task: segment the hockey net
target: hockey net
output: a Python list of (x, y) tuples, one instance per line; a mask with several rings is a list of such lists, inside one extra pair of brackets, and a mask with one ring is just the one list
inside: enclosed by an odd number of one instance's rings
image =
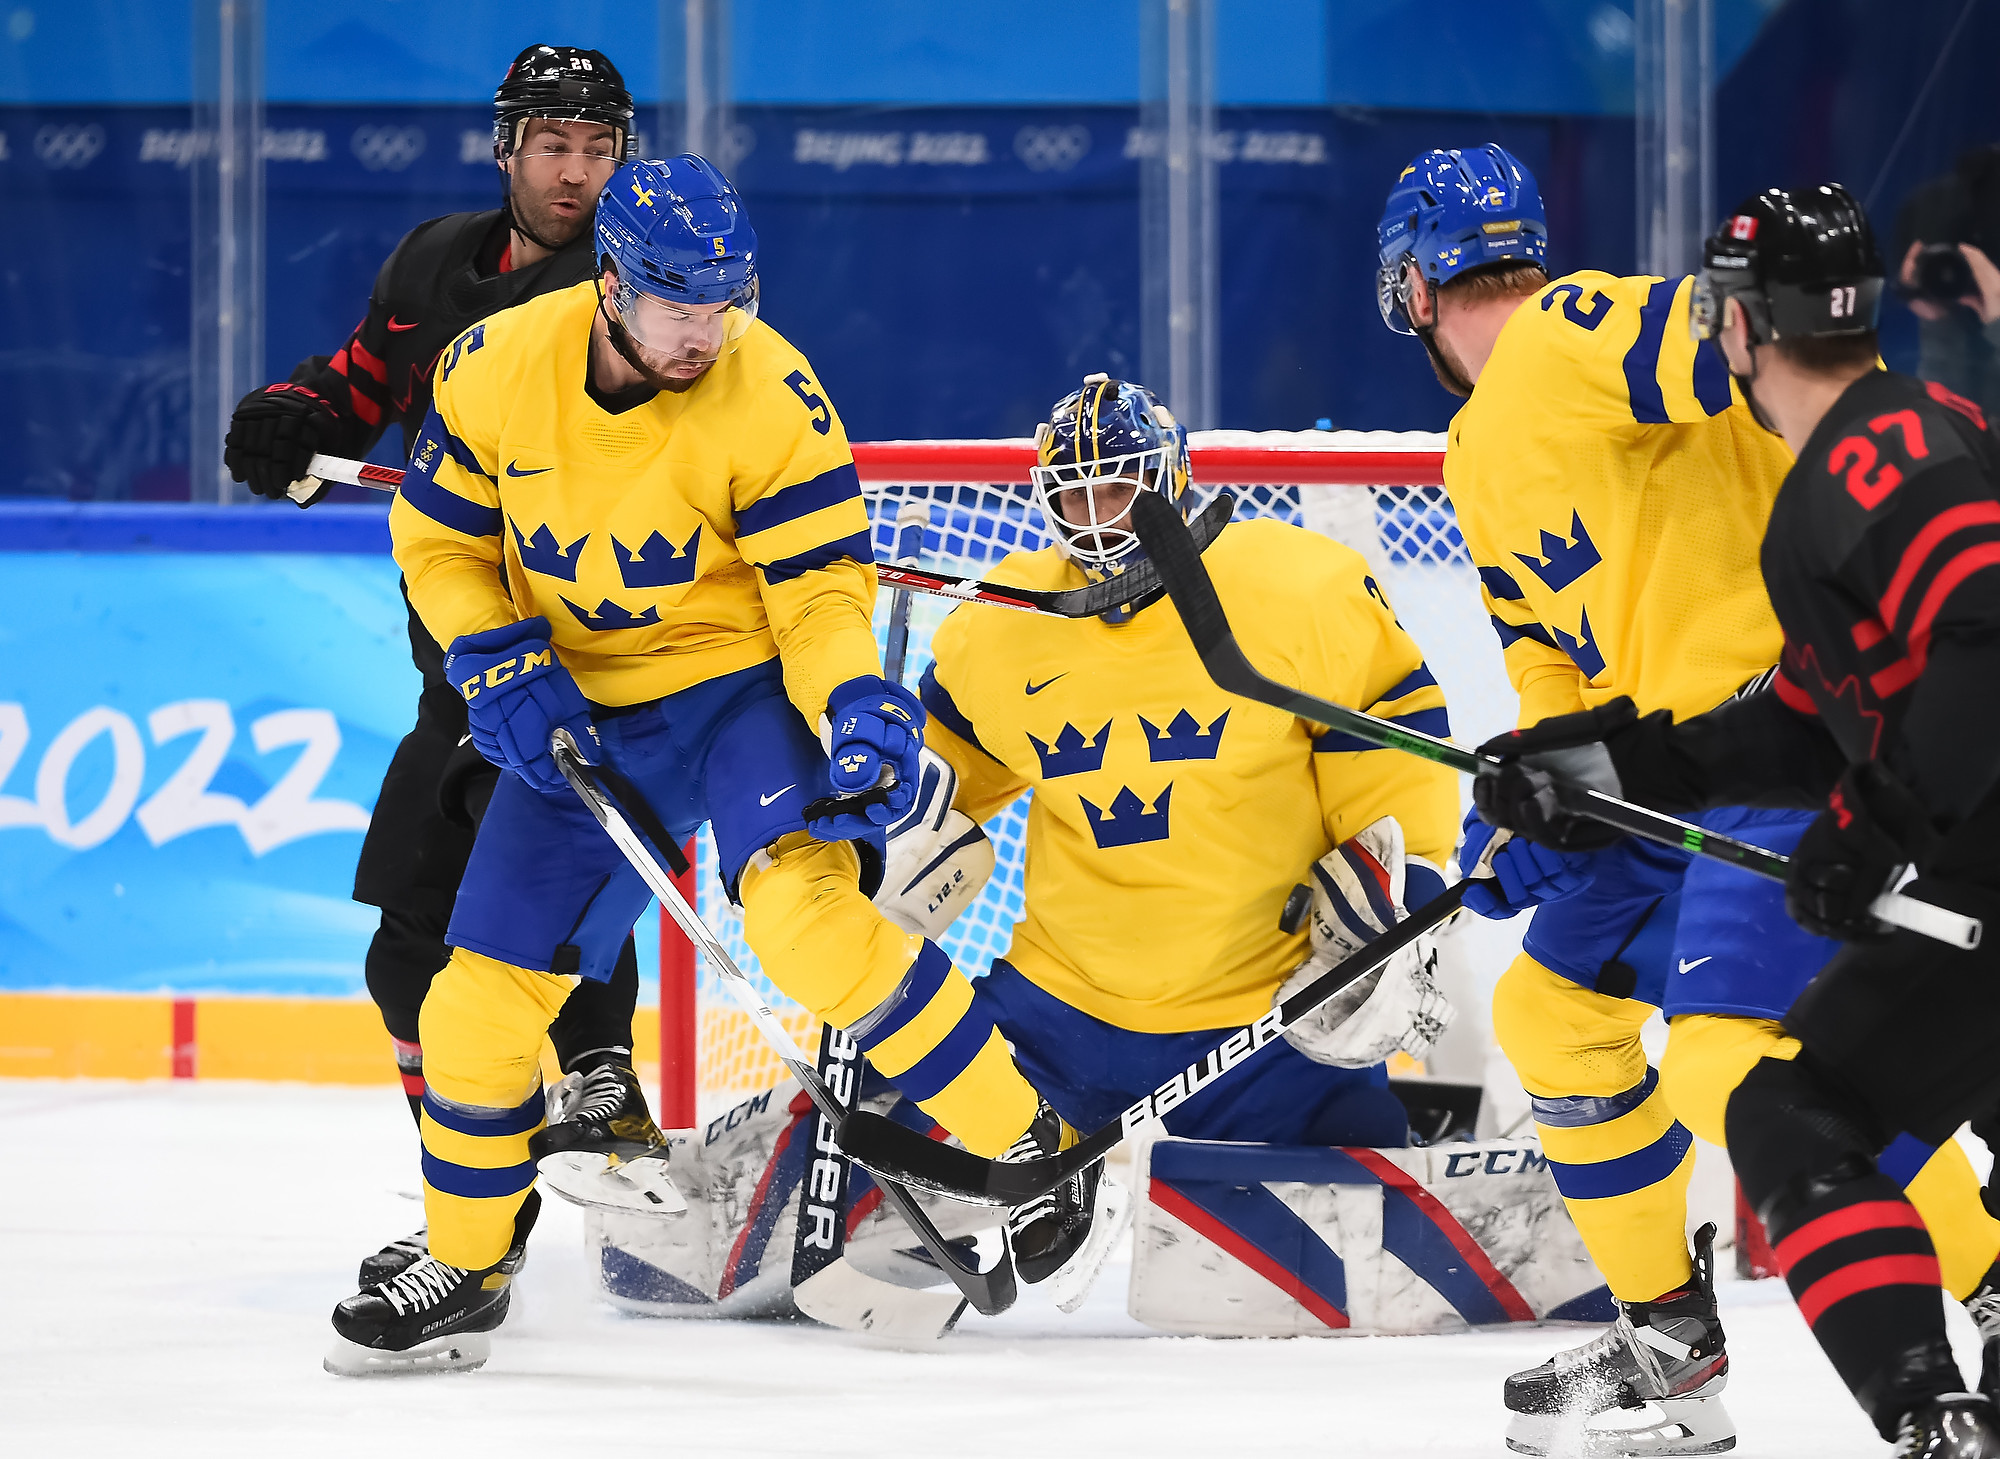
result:
[[(1333, 537), (1361, 552), (1446, 690), (1455, 739), (1470, 744), (1512, 725), (1517, 707), (1441, 477), (1443, 437), (1418, 432), (1195, 432), (1191, 445), (1198, 506), (1226, 488), (1237, 496), (1236, 517), (1271, 516)], [(1027, 480), (1034, 453), (1028, 440), (857, 443), (854, 448), (881, 562), (895, 558), (898, 520), (912, 503), (927, 514), (919, 564), (934, 571), (985, 576), (1009, 553), (1050, 545)], [(696, 1038), (697, 1106), (702, 1117), (783, 1077), (781, 1064), (711, 971), (697, 971), (692, 1019)], [(1005, 952), (1021, 911), (1027, 801), (1025, 797), (986, 825), (997, 852), (996, 870), (981, 896), (955, 923), (942, 945), (967, 974), (977, 977)], [(703, 831), (697, 860), (698, 908), (810, 1055), (819, 1036), (816, 1021), (763, 978), (716, 876), (713, 846)], [(930, 637), (954, 604), (933, 596), (913, 596), (905, 675), (914, 684), (930, 660)], [(884, 591), (877, 603), (877, 640), (885, 640), (891, 594)], [(664, 937), (677, 944), (680, 933), (669, 925)]]

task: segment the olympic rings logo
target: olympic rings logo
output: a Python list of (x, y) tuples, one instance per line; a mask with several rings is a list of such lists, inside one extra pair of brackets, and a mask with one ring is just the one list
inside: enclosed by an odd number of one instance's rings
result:
[(1065, 127), (1022, 127), (1014, 138), (1014, 151), (1019, 159), (1033, 172), (1066, 172), (1076, 166), (1090, 150), (1091, 136), (1089, 129), (1081, 124)]
[(426, 137), (421, 127), (361, 126), (352, 134), (350, 149), (366, 170), (373, 172), (400, 172), (409, 167), (425, 151)]
[(85, 168), (102, 151), (105, 143), (105, 132), (100, 125), (47, 125), (38, 130), (35, 140), (35, 151), (40, 160), (49, 168), (60, 170)]

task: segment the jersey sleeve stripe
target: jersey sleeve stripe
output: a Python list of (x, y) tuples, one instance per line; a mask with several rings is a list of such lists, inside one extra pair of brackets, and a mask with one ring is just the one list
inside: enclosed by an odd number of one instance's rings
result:
[(1558, 648), (1551, 635), (1540, 624), (1526, 623), (1518, 626), (1508, 624), (1496, 616), (1490, 616), (1490, 621), (1499, 639), (1503, 652), (1517, 642), (1526, 639), (1540, 644), (1553, 650)]
[(348, 350), (353, 361), (369, 374), (378, 383), (386, 386), (387, 372), (386, 364), (365, 347), (358, 335), (350, 340)]
[(1424, 688), (1437, 686), (1437, 680), (1426, 664), (1420, 664), (1418, 668), (1380, 697), (1380, 703), (1388, 703), (1400, 700)]
[(1513, 578), (1504, 570), (1498, 567), (1483, 567), (1478, 567), (1478, 575), (1483, 585), (1493, 598), (1502, 601), (1522, 601), (1525, 595)]
[(406, 476), (400, 491), (402, 498), (421, 513), (442, 525), (465, 536), (478, 537), (497, 537), (501, 534), (503, 517), (500, 508), (480, 505), (439, 486), (428, 477), (412, 473)]
[(1728, 409), (1733, 402), (1728, 366), (1714, 340), (1701, 340), (1695, 346), (1692, 382), (1695, 398), (1706, 414), (1712, 417)]
[(794, 580), (810, 572), (822, 570), (844, 559), (873, 565), (871, 533), (863, 531), (768, 564), (760, 565), (768, 583), (775, 585)]
[[(1450, 737), (1447, 707), (1437, 706), (1389, 718), (1388, 722), (1400, 728), (1443, 738)], [(1346, 753), (1365, 752), (1383, 748), (1341, 731), (1329, 731), (1313, 740), (1314, 753)]]
[(1641, 310), (1638, 336), (1624, 358), (1623, 365), (1633, 417), (1641, 424), (1670, 423), (1658, 374), (1666, 324), (1672, 308), (1675, 290), (1671, 281), (1659, 280), (1651, 284)]
[(1906, 635), (1910, 656), (1920, 671), (1927, 657), (1930, 636), (1934, 620), (1954, 590), (1973, 573), (2000, 565), (2000, 542), (1988, 541), (1963, 549), (1941, 569), (1927, 591)]
[(739, 539), (777, 527), (828, 507), (860, 499), (861, 493), (857, 470), (852, 462), (845, 462), (809, 480), (781, 488), (735, 513), (736, 526)]
[(929, 714), (958, 738), (998, 763), (1002, 763), (980, 740), (972, 722), (959, 708), (950, 694), (936, 678), (936, 667), (934, 663), (924, 671), (919, 683), (919, 699)]
[(2000, 524), (2000, 501), (1985, 500), (1966, 503), (1945, 510), (1926, 523), (1904, 551), (1889, 585), (1879, 604), (1879, 616), (1885, 624), (1894, 624), (1909, 590), (1933, 551), (1946, 537), (1973, 525)]

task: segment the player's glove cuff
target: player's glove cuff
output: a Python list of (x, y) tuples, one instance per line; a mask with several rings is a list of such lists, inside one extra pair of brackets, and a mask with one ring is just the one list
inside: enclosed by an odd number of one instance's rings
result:
[(1593, 852), (1567, 852), (1537, 844), (1486, 822), (1475, 807), (1465, 818), (1462, 841), (1455, 858), (1463, 877), (1475, 883), (1466, 892), (1463, 904), (1477, 915), (1501, 921), (1537, 905), (1575, 894), (1593, 882)]

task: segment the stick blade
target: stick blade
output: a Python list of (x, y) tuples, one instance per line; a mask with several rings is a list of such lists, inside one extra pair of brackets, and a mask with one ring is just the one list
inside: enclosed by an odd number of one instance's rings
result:
[(868, 1275), (842, 1257), (792, 1289), (799, 1310), (816, 1321), (847, 1331), (866, 1334), (894, 1347), (932, 1347), (950, 1332), (969, 1303), (960, 1293), (910, 1290)]

